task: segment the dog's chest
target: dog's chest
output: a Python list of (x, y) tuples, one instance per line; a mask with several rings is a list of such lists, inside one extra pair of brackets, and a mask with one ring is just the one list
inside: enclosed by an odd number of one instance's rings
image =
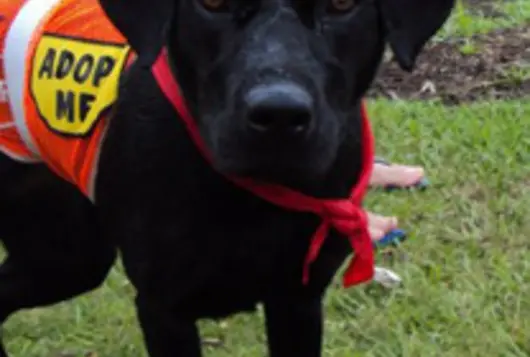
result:
[(231, 215), (221, 215), (209, 221), (210, 229), (205, 229), (203, 234), (196, 235), (200, 245), (200, 263), (194, 266), (194, 272), (190, 275), (195, 277), (194, 287), (188, 297), (191, 306), (197, 308), (196, 315), (203, 317), (218, 317), (245, 310), (252, 310), (258, 302), (265, 300), (266, 296), (288, 294), (302, 286), (302, 268), (314, 227), (312, 217), (302, 216), (268, 207), (263, 210), (241, 206), (240, 216), (234, 210)]

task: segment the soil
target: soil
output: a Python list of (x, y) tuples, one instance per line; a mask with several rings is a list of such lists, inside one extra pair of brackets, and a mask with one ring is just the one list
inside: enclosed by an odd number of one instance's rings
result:
[[(386, 59), (367, 97), (383, 96), (396, 99), (440, 99), (447, 104), (456, 104), (477, 100), (510, 99), (530, 96), (530, 24), (517, 28), (500, 30), (466, 39), (453, 39), (428, 45), (419, 57), (415, 68), (411, 74), (400, 69), (396, 62), (391, 58)], [(470, 2), (488, 2), (477, 0), (466, 0)]]

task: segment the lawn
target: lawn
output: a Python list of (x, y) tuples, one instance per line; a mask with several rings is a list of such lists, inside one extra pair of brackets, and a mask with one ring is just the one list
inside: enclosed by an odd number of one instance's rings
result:
[[(425, 192), (371, 192), (366, 203), (372, 211), (400, 216), (402, 227), (409, 231), (410, 238), (391, 259), (379, 256), (380, 263), (397, 271), (405, 279), (402, 287), (390, 291), (372, 284), (347, 290), (337, 287), (331, 289), (326, 299), (325, 357), (427, 357), (434, 356), (519, 357), (530, 356), (530, 219), (530, 114), (530, 100), (524, 99), (466, 102), (460, 105), (444, 106), (441, 101), (402, 101), (374, 98), (369, 103), (379, 153), (393, 160), (424, 165), (433, 185)], [(5, 324), (3, 334), (8, 350), (15, 357), (141, 357), (145, 353), (132, 302), (134, 292), (118, 264), (100, 290), (49, 308), (20, 312)], [(238, 315), (219, 324), (201, 321), (201, 329), (208, 342), (205, 348), (205, 357), (264, 356), (264, 337), (262, 313), (251, 315)], [(530, 0), (506, 1), (505, 8), (510, 20), (502, 21), (484, 19), (483, 26), (469, 30), (454, 17), (445, 30), (449, 34), (486, 31), (494, 28), (493, 23), (503, 27), (530, 20)]]

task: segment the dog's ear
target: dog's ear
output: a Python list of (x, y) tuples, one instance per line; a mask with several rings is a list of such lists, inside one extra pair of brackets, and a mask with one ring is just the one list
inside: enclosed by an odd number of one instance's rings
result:
[(122, 34), (127, 40), (132, 49), (135, 51), (138, 57), (138, 62), (143, 66), (151, 66), (156, 59), (166, 41), (166, 35), (178, 0), (99, 0), (101, 7), (114, 25)]
[(389, 43), (401, 68), (408, 71), (413, 69), (416, 59), (419, 53), (428, 40), (441, 28), (449, 16), (454, 6), (455, 0), (379, 0), (383, 20), (388, 36)]

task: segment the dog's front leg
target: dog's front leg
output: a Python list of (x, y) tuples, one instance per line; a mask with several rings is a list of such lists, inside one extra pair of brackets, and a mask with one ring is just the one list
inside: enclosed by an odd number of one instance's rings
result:
[(265, 302), (266, 323), (270, 356), (273, 357), (321, 357), (322, 328), (323, 321), (322, 312), (322, 301), (320, 296), (314, 297), (292, 295), (280, 297)]
[(176, 315), (174, 310), (157, 299), (152, 299), (145, 296), (140, 292), (136, 299), (136, 303), (139, 321), (142, 328), (147, 349), (150, 357), (201, 357), (200, 339), (197, 327), (195, 321)]

